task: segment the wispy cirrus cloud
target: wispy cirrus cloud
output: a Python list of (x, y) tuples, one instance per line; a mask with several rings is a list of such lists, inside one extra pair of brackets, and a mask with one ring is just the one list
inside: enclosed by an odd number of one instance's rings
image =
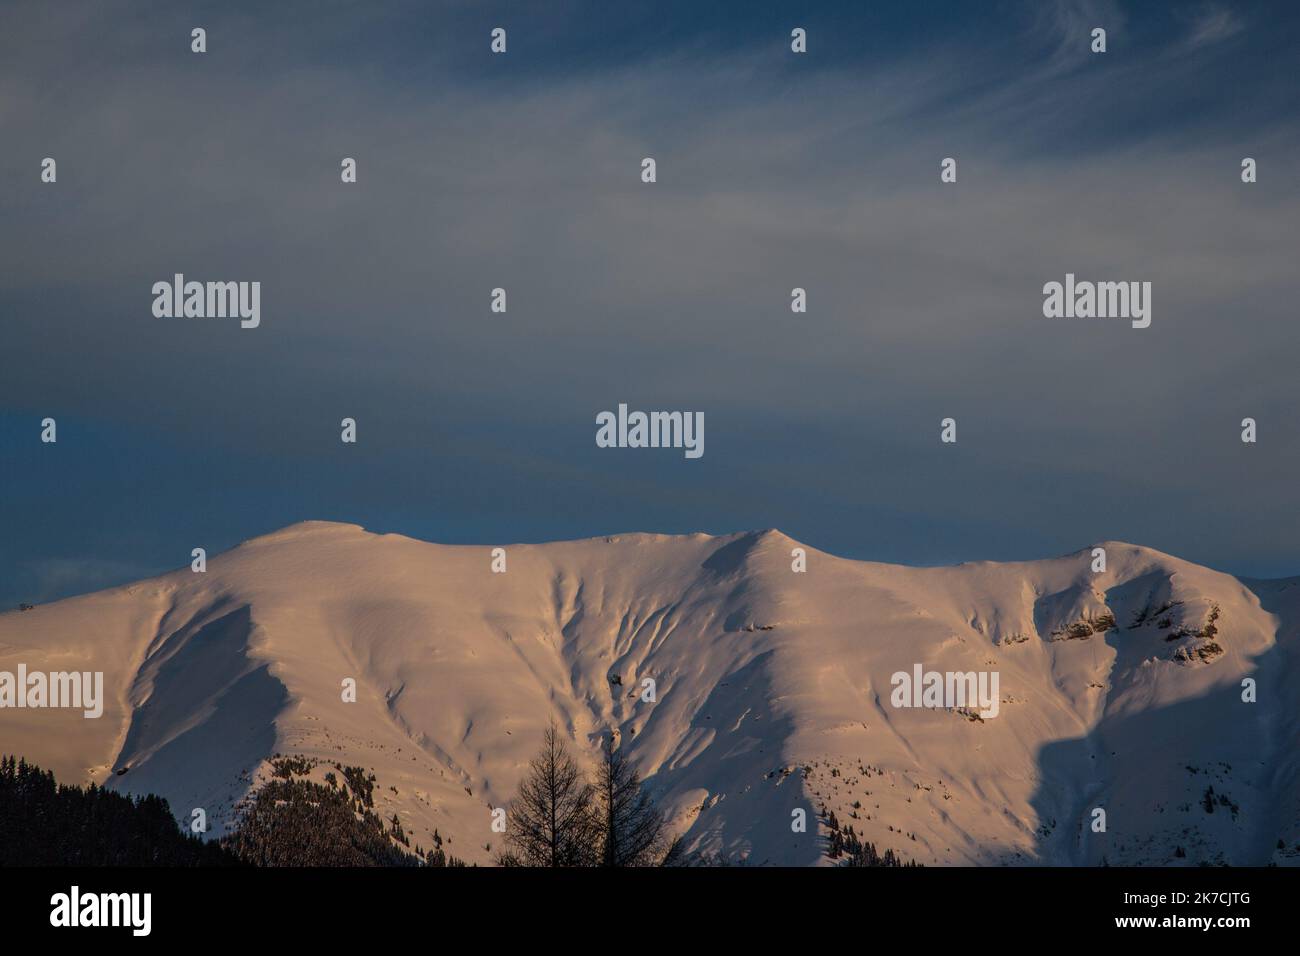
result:
[[(1299, 530), (1286, 477), (1300, 464), (1300, 444), (1277, 423), (1296, 398), (1288, 365), (1300, 191), (1270, 171), (1298, 144), (1293, 102), (1274, 84), (1258, 83), (1252, 112), (1201, 62), (1177, 55), (1186, 32), (1160, 28), (1109, 61), (1086, 52), (1098, 16), (1115, 37), (1138, 32), (1137, 13), (1096, 3), (1021, 7), (980, 35), (940, 34), (929, 51), (801, 69), (768, 37), (715, 49), (693, 41), (629, 63), (445, 78), (386, 68), (387, 45), (350, 46), (349, 6), (300, 35), (292, 20), (210, 19), (215, 41), (207, 59), (170, 51), (177, 36), (114, 24), (111, 7), (93, 30), (8, 33), (0, 63), (7, 137), (0, 168), (17, 187), (2, 199), (0, 298), (12, 362), (0, 384), (0, 407), (37, 419), (46, 410), (155, 431), (136, 459), (110, 446), (86, 452), (79, 503), (113, 517), (89, 522), (50, 476), (67, 472), (25, 450), (8, 470), (30, 507), (9, 510), (14, 554), (114, 554), (114, 524), (154, 527), (156, 564), (307, 516), (379, 522), (434, 538), (562, 537), (632, 528), (675, 530), (779, 526), (822, 547), (916, 562), (935, 555), (1028, 556), (1124, 537), (1211, 562), (1289, 559)], [(620, 401), (706, 411), (710, 452), (694, 472), (595, 450), (593, 414)], [(1043, 320), (1040, 287), (1068, 272), (1154, 282), (1155, 317), (1150, 332)], [(262, 329), (153, 319), (148, 288), (174, 273), (263, 282)], [(1253, 459), (1235, 458), (1235, 423), (1249, 413), (1270, 424)], [(936, 423), (947, 414), (961, 421), (960, 457), (935, 458)], [(361, 456), (333, 458), (342, 415), (361, 421)], [(407, 36), (416, 25), (364, 18), (358, 31)], [(1244, 188), (1237, 167), (1243, 154), (1261, 156), (1262, 182)], [(36, 161), (59, 155), (57, 190), (35, 182)], [(660, 182), (645, 188), (636, 175), (643, 155), (659, 159)], [(791, 286), (808, 288), (810, 313), (796, 317), (787, 309)], [(509, 315), (487, 313), (488, 290), (509, 288)], [(340, 157), (358, 158), (359, 184), (338, 183)], [(958, 158), (959, 183), (939, 184), (939, 159)], [(166, 541), (178, 512), (187, 516), (186, 540)], [(71, 565), (43, 570), (50, 588), (73, 573)], [(79, 572), (86, 583), (113, 576), (90, 563)], [(169, 6), (164, 18), (179, 29), (194, 18)], [(1256, 507), (1244, 516), (1235, 501), (1246, 486)]]
[(1232, 8), (1215, 4), (1208, 4), (1195, 11), (1189, 27), (1186, 43), (1187, 48), (1193, 50), (1218, 43), (1237, 35), (1245, 29), (1245, 25), (1239, 13)]

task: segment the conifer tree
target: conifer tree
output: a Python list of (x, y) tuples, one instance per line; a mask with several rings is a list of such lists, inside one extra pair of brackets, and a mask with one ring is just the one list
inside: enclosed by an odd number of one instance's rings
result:
[(607, 737), (603, 749), (603, 759), (597, 773), (596, 791), (598, 808), (597, 821), (599, 832), (600, 865), (609, 867), (650, 866), (658, 864), (666, 852), (664, 819), (653, 804), (638, 775), (615, 742), (615, 734), (611, 732)]
[(592, 787), (584, 781), (580, 770), (568, 752), (556, 726), (553, 722), (545, 732), (542, 749), (532, 761), (518, 795), (511, 803), (507, 817), (507, 839), (511, 858), (526, 866), (565, 867), (591, 865), (594, 861), (595, 834)]

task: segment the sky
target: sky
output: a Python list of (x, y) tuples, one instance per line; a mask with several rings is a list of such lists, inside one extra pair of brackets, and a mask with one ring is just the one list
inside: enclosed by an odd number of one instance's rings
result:
[[(440, 542), (496, 545), (637, 531), (722, 533), (772, 527), (833, 554), (912, 564), (1048, 557), (1106, 540), (1130, 540), (1244, 576), (1300, 575), (1297, 277), (1300, 11), (1294, 4), (513, 2), (133, 3), (0, 3), (0, 606), (54, 599), (159, 573), (302, 519), (338, 520)], [(705, 455), (692, 461), (678, 450), (597, 448), (595, 416), (618, 407), (704, 412)], [(1152, 323), (1044, 317), (1042, 286), (1065, 278), (1152, 282)], [(261, 282), (261, 322), (154, 317), (152, 286), (180, 272), (190, 279)], [(808, 313), (791, 313), (791, 288), (807, 289)], [(491, 54), (489, 31), (507, 29), (507, 53)], [(357, 183), (340, 182), (341, 158), (357, 159)], [(790, 52), (792, 28), (807, 29), (807, 54)], [(190, 29), (206, 29), (208, 52), (191, 53)], [(939, 181), (944, 157), (958, 160), (957, 183)], [(340, 442), (342, 418), (357, 420), (357, 443)], [(1089, 51), (1094, 26), (1107, 29), (1107, 52)], [(41, 182), (42, 158), (57, 159), (57, 183)], [(1258, 442), (1241, 442), (1242, 418), (1258, 421)], [(508, 312), (489, 311), (495, 287), (507, 289)], [(40, 442), (43, 418), (57, 420), (57, 443)], [(939, 442), (945, 417), (957, 420), (957, 443)], [(1240, 181), (1245, 156), (1257, 159), (1258, 182)], [(641, 182), (642, 158), (656, 158), (657, 182)]]

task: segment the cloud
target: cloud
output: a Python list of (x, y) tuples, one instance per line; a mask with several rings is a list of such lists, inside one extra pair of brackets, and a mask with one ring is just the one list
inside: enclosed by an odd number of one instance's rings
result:
[(1188, 32), (1186, 46), (1192, 50), (1218, 43), (1238, 34), (1244, 29), (1244, 25), (1236, 13), (1229, 8), (1216, 5), (1206, 5), (1197, 11)]
[(1028, 36), (1042, 44), (1049, 53), (1042, 68), (1033, 79), (1038, 82), (1074, 71), (1088, 63), (1091, 57), (1092, 30), (1099, 27), (1106, 30), (1108, 38), (1118, 36), (1128, 22), (1121, 8), (1111, 0), (1046, 0), (1029, 5), (1031, 15)]
[[(1276, 175), (1244, 188), (1236, 174), (1246, 142), (1265, 170), (1297, 145), (1289, 111), (1253, 125), (1166, 41), (1156, 56), (1094, 68), (1085, 58), (1092, 25), (1126, 26), (1110, 5), (1051, 4), (1014, 70), (996, 36), (942, 46), (944, 54), (794, 72), (768, 48), (679, 51), (578, 76), (556, 69), (509, 78), (429, 78), (379, 67), (380, 49), (322, 55), (348, 38), (347, 15), (295, 42), (291, 16), (279, 28), (241, 30), (230, 54), (168, 55), (121, 26), (74, 33), (58, 64), (42, 63), (40, 34), (5, 47), (6, 174), (33, 185), (7, 199), (0, 251), (9, 265), (0, 288), (13, 353), (36, 356), (0, 381), (0, 405), (25, 411), (51, 407), (200, 436), (221, 453), (295, 462), (292, 475), (330, 472), (339, 417), (357, 417), (367, 453), (402, 475), (435, 474), (456, 489), (451, 510), (491, 511), (474, 493), (507, 472), (516, 509), (552, 515), (589, 495), (637, 482), (644, 510), (620, 509), (610, 521), (769, 526), (791, 516), (828, 535), (858, 533), (885, 509), (971, 528), (967, 543), (995, 537), (984, 515), (1016, 512), (1013, 524), (1074, 548), (1104, 534), (1177, 549), (1191, 508), (1208, 537), (1245, 554), (1260, 528), (1230, 519), (1244, 464), (1232, 457), (1236, 421), (1249, 412), (1269, 423), (1251, 497), (1280, 513), (1298, 448), (1276, 424), (1293, 402), (1288, 363), (1298, 191)], [(619, 402), (707, 411), (710, 464), (689, 475), (595, 453), (593, 414)], [(1154, 282), (1153, 328), (1043, 320), (1041, 285), (1064, 274)], [(153, 319), (149, 286), (179, 270), (194, 278), (262, 281), (262, 328)], [(430, 507), (419, 487), (350, 475), (349, 494)], [(954, 463), (931, 459), (938, 422), (951, 414), (962, 424), (961, 482), (949, 484)], [(35, 184), (33, 157), (59, 156), (58, 190)], [(1173, 89), (1204, 93), (1196, 111), (1166, 108)], [(939, 184), (939, 159), (958, 158), (959, 184)], [(806, 317), (787, 310), (792, 286), (810, 290)], [(488, 312), (490, 289), (508, 287), (509, 314)], [(358, 158), (360, 183), (339, 183), (341, 157)], [(640, 184), (639, 161), (656, 156), (660, 182)], [(1168, 502), (1165, 514), (1135, 505), (1158, 494)], [(277, 480), (265, 466), (248, 483)], [(1292, 514), (1274, 530), (1300, 531)], [(866, 508), (857, 526), (839, 516)]]

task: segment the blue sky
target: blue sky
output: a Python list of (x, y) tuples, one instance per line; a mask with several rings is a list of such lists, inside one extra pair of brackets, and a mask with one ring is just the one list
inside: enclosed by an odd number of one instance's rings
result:
[[(1295, 173), (1300, 16), (1293, 4), (929, 3), (165, 4), (15, 3), (0, 10), (0, 371), (0, 603), (49, 599), (181, 566), (196, 545), (213, 552), (297, 520), (324, 517), (445, 542), (511, 543), (635, 530), (724, 532), (770, 526), (836, 554), (912, 563), (1050, 556), (1108, 538), (1134, 541), (1241, 574), (1298, 574), (1295, 268), (1300, 202)], [(1066, 274), (1153, 282), (1153, 326), (1043, 319), (1041, 285)], [(173, 275), (262, 282), (263, 326), (152, 317), (150, 286)], [(595, 448), (595, 413), (618, 406), (704, 411), (706, 455)], [(508, 29), (509, 53), (488, 54), (491, 27)], [(790, 314), (789, 289), (808, 288), (809, 314)], [(359, 183), (339, 183), (340, 157), (358, 158)], [(1260, 182), (1239, 182), (1241, 156), (1259, 159)], [(958, 419), (958, 445), (939, 445), (938, 422)], [(508, 314), (488, 313), (490, 288), (508, 289)], [(341, 417), (358, 419), (358, 445), (338, 442)], [(791, 27), (808, 29), (809, 54), (789, 53)], [(959, 183), (939, 184), (942, 157), (959, 159)], [(189, 29), (208, 29), (209, 53), (189, 53)], [(1260, 421), (1258, 445), (1239, 442), (1242, 417)], [(659, 183), (639, 183), (641, 157), (657, 158)], [(1089, 30), (1108, 29), (1108, 53), (1088, 53)], [(38, 442), (43, 417), (58, 419), (58, 445)], [(43, 156), (59, 160), (57, 184), (38, 181)]]

